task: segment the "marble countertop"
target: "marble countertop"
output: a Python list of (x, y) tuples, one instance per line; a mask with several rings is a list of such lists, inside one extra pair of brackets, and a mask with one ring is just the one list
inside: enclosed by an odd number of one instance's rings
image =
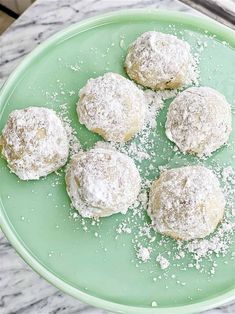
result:
[[(0, 38), (0, 86), (3, 84), (11, 72), (30, 51), (40, 43), (53, 34), (69, 25), (91, 16), (101, 13), (122, 9), (133, 8), (165, 8), (175, 10), (186, 11), (197, 14), (197, 12), (175, 0), (119, 0), (115, 1), (105, 0), (37, 0)], [(108, 312), (86, 305), (56, 289), (38, 275), (18, 256), (5, 237), (0, 230), (0, 314), (70, 314), (74, 313), (89, 314), (108, 314)], [(228, 305), (211, 310), (203, 313), (211, 314), (235, 313), (235, 302)]]

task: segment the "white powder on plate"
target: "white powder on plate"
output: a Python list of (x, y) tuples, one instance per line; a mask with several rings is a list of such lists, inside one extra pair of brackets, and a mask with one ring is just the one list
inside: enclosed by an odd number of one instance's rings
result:
[(168, 268), (170, 265), (170, 263), (166, 258), (159, 254), (156, 259), (156, 260), (159, 264), (161, 268), (162, 270), (163, 268), (163, 270)]
[(118, 234), (125, 233), (130, 234), (132, 231), (128, 224), (126, 223), (121, 223), (116, 230)]
[(69, 117), (69, 113), (68, 109), (69, 107), (68, 103), (63, 103), (59, 105), (60, 110), (59, 115), (64, 124), (64, 125), (67, 135), (69, 143), (70, 152), (70, 156), (72, 156), (76, 154), (80, 151), (82, 151), (82, 148), (79, 140), (77, 136), (77, 132), (75, 130), (71, 125), (71, 120)]
[(143, 262), (147, 262), (150, 258), (151, 250), (149, 248), (143, 247), (141, 246), (137, 251), (137, 257)]

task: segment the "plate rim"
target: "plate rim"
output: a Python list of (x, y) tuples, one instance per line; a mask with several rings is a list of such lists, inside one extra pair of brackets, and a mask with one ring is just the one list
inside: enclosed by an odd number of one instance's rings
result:
[[(137, 307), (113, 302), (85, 293), (60, 279), (55, 275), (44, 267), (24, 245), (14, 231), (14, 227), (8, 218), (4, 213), (4, 206), (0, 198), (0, 226), (3, 232), (16, 251), (27, 264), (42, 277), (57, 288), (81, 301), (94, 306), (118, 313), (142, 314), (144, 309), (145, 314), (169, 314), (169, 310), (174, 314), (186, 314), (198, 312), (210, 309), (235, 299), (235, 287), (226, 292), (215, 297), (188, 305), (172, 307)], [(5, 98), (12, 89), (12, 85), (19, 75), (35, 57), (37, 57), (43, 50), (56, 43), (70, 34), (77, 30), (81, 32), (83, 27), (85, 31), (100, 24), (100, 22), (104, 22), (114, 18), (135, 16), (135, 18), (147, 16), (160, 17), (164, 19), (169, 18), (169, 23), (172, 19), (180, 19), (183, 24), (187, 23), (191, 25), (199, 23), (199, 28), (208, 30), (213, 33), (220, 34), (221, 37), (225, 37), (227, 41), (235, 46), (235, 33), (228, 28), (208, 18), (200, 17), (188, 13), (171, 10), (147, 9), (130, 9), (126, 10), (119, 10), (114, 12), (110, 12), (85, 19), (66, 28), (54, 34), (44, 41), (38, 46), (33, 49), (13, 71), (8, 78), (3, 84), (0, 91), (0, 107), (2, 112), (6, 105), (1, 104), (1, 99)]]

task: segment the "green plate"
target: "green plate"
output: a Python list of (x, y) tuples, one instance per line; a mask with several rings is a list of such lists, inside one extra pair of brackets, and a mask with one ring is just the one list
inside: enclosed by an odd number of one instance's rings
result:
[[(70, 202), (65, 190), (64, 175), (51, 174), (47, 178), (32, 182), (19, 181), (15, 175), (10, 173), (4, 160), (0, 158), (0, 220), (2, 228), (11, 243), (28, 264), (52, 284), (80, 300), (105, 309), (122, 313), (189, 313), (203, 310), (230, 300), (235, 296), (235, 261), (221, 257), (214, 257), (218, 265), (216, 274), (211, 278), (193, 268), (184, 272), (172, 264), (167, 271), (167, 278), (154, 259), (144, 264), (139, 264), (131, 241), (134, 234), (121, 234), (116, 241), (116, 229), (119, 223), (127, 218), (120, 214), (102, 220), (99, 226), (91, 225), (91, 221), (79, 219), (75, 220), (70, 217)], [(32, 52), (13, 73), (1, 90), (0, 99), (0, 129), (2, 129), (10, 112), (15, 109), (31, 106), (46, 106), (59, 111), (61, 104), (67, 103), (69, 110), (68, 114), (82, 144), (86, 148), (90, 147), (100, 138), (79, 125), (76, 114), (77, 93), (90, 77), (95, 77), (111, 70), (125, 75), (123, 68), (123, 61), (128, 44), (144, 31), (155, 30), (178, 34), (190, 43), (195, 52), (198, 48), (199, 40), (208, 46), (201, 52), (200, 68), (201, 72), (201, 84), (213, 87), (223, 93), (232, 105), (235, 98), (235, 37), (233, 32), (207, 20), (180, 13), (150, 10), (131, 10), (124, 12), (112, 13), (86, 20), (55, 35)], [(165, 156), (171, 157), (172, 166), (176, 163), (173, 152), (169, 147), (169, 143), (164, 134), (164, 129), (160, 123), (165, 121), (166, 107), (158, 118), (158, 139), (156, 145), (160, 157), (165, 150)], [(228, 163), (234, 153), (230, 148), (224, 147), (216, 152), (206, 163), (210, 164), (212, 159), (220, 163)], [(165, 165), (165, 158), (157, 158), (156, 165)], [(186, 285), (179, 285), (172, 274), (178, 278)], [(234, 131), (229, 142), (235, 141)], [(153, 300), (157, 302), (158, 306), (152, 307)], [(170, 251), (173, 240), (167, 244)], [(159, 278), (163, 278), (154, 282), (153, 277)], [(205, 36), (215, 34), (215, 38)], [(230, 45), (225, 45), (222, 41), (227, 41)], [(189, 162), (195, 159), (186, 157)], [(152, 178), (159, 174), (155, 171)], [(179, 153), (177, 159), (182, 159)]]

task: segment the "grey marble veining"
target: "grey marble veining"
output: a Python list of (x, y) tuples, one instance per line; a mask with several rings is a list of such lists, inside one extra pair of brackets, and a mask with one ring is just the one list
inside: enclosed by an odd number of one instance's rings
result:
[[(121, 9), (134, 8), (165, 8), (175, 10), (186, 11), (199, 14), (176, 0), (116, 0), (118, 1), (104, 0), (37, 0), (0, 38), (0, 87), (12, 71), (29, 52), (44, 40), (60, 30), (68, 26), (85, 18), (98, 14)], [(0, 230), (0, 314), (74, 314), (78, 313), (85, 314), (108, 314), (108, 312), (86, 305), (59, 291), (48, 283), (29, 268), (23, 260), (18, 256), (5, 237)], [(235, 314), (235, 303), (209, 311), (203, 313), (205, 314)]]

